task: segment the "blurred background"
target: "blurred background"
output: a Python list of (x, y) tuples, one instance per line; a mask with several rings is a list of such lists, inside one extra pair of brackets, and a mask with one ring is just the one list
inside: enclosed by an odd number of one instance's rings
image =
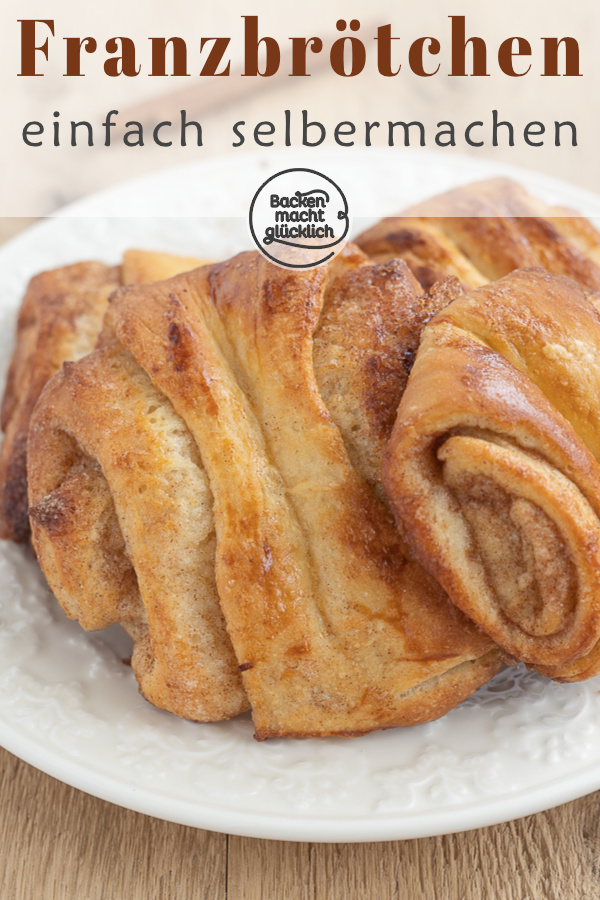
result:
[[(401, 165), (405, 146), (386, 147), (388, 121), (419, 121), (426, 127), (428, 149), (446, 159), (460, 154), (522, 166), (600, 192), (600, 169), (597, 163), (599, 131), (596, 94), (600, 65), (597, 48), (600, 31), (600, 6), (591, 0), (507, 0), (494, 4), (464, 0), (459, 4), (438, 0), (415, 2), (312, 0), (285, 4), (271, 0), (222, 0), (220, 4), (188, 0), (108, 0), (92, 5), (66, 0), (49, 3), (3, 0), (0, 16), (0, 76), (2, 80), (2, 140), (0, 148), (0, 216), (37, 216), (51, 214), (62, 206), (98, 190), (164, 168), (233, 154), (241, 168), (247, 153), (271, 154), (276, 150), (298, 159), (302, 110), (325, 126), (328, 135), (320, 149), (333, 148), (345, 162), (364, 153), (364, 121), (380, 121), (381, 127), (372, 132), (372, 149), (382, 148)], [(450, 77), (450, 14), (466, 16), (466, 37), (483, 37), (487, 46), (489, 77)], [(274, 36), (282, 49), (281, 72), (271, 77), (242, 77), (244, 15), (259, 16), (259, 36)], [(55, 36), (49, 39), (49, 61), (36, 54), (40, 77), (20, 77), (20, 18), (55, 19)], [(149, 77), (150, 38), (176, 36), (187, 39), (189, 76)], [(575, 36), (580, 46), (582, 77), (543, 77), (544, 37), (560, 37)], [(329, 65), (329, 47), (338, 37), (353, 34), (363, 41), (368, 55), (363, 73), (354, 77), (339, 77)], [(137, 77), (108, 77), (103, 70), (105, 42), (116, 35), (134, 39), (141, 72)], [(181, 109), (202, 125), (203, 146), (197, 146), (192, 133), (187, 146), (158, 147), (151, 139), (152, 129), (159, 121), (179, 119)], [(229, 36), (230, 77), (197, 77), (201, 66), (200, 37)], [(410, 71), (407, 52), (414, 39), (434, 36), (441, 44), (438, 75), (423, 79)], [(515, 35), (530, 41), (532, 58), (517, 60), (516, 67), (532, 66), (527, 76), (512, 79), (499, 71), (497, 57), (500, 42)], [(322, 39), (323, 52), (309, 55), (309, 76), (291, 78), (290, 36)], [(394, 65), (403, 64), (397, 77), (385, 77), (377, 71), (375, 34), (378, 25), (392, 25)], [(82, 53), (82, 77), (65, 77), (67, 37), (94, 37), (99, 49), (93, 54)], [(495, 149), (491, 144), (492, 110), (515, 126), (515, 145), (511, 148), (504, 137)], [(577, 125), (578, 146), (553, 146), (554, 121), (572, 121)], [(274, 123), (273, 147), (260, 150), (248, 137), (257, 123), (267, 120)], [(457, 126), (457, 147), (435, 147), (436, 123), (450, 120)], [(124, 122), (140, 121), (147, 131), (144, 146), (128, 147), (123, 142)], [(544, 147), (527, 146), (522, 131), (529, 121), (540, 121), (548, 128)], [(45, 128), (43, 147), (27, 147), (21, 138), (24, 124), (38, 120)], [(337, 147), (332, 132), (340, 121), (356, 124), (355, 147)], [(70, 120), (91, 122), (96, 146), (90, 147), (81, 128), (78, 147), (70, 147)], [(486, 139), (484, 148), (467, 147), (462, 135), (471, 121), (485, 122), (473, 135)], [(102, 123), (110, 109), (119, 110), (110, 148), (105, 146)], [(232, 124), (243, 119), (247, 141), (234, 150)], [(337, 19), (360, 21), (358, 33), (336, 31)], [(290, 110), (293, 147), (285, 147), (284, 110)], [(53, 122), (61, 123), (60, 147), (52, 145)], [(299, 147), (308, 165), (317, 151)], [(42, 41), (50, 33), (40, 25)], [(114, 215), (127, 215), (127, 210), (115, 209)]]

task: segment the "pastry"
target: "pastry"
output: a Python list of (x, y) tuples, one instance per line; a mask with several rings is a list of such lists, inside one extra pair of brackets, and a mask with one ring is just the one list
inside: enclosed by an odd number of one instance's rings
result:
[(27, 501), (26, 446), (30, 416), (42, 388), (49, 378), (65, 361), (78, 359), (94, 348), (101, 327), (109, 296), (120, 285), (162, 279), (201, 264), (201, 260), (137, 250), (125, 251), (122, 267), (109, 267), (98, 262), (84, 262), (41, 273), (32, 279), (25, 295), (18, 319), (16, 349), (10, 365), (1, 413), (0, 422), (5, 435), (0, 456), (0, 536), (24, 543), (29, 537)]
[[(456, 189), (407, 210), (401, 217), (384, 220), (358, 238), (358, 242), (375, 261), (403, 258), (426, 290), (451, 275), (470, 288), (503, 275), (519, 266), (542, 265), (550, 271), (566, 274), (592, 289), (600, 288), (600, 235), (588, 221), (565, 209), (549, 207), (526, 193), (519, 185), (505, 179), (496, 179)], [(127, 250), (121, 267), (110, 269), (98, 263), (83, 263), (45, 273), (33, 279), (26, 295), (19, 319), (17, 347), (10, 369), (0, 422), (6, 434), (0, 458), (0, 536), (24, 542), (29, 536), (26, 494), (26, 465), (25, 450), (29, 417), (42, 386), (64, 361), (79, 358), (94, 347), (109, 293), (118, 285), (158, 281), (199, 265), (200, 260), (161, 253)]]
[[(496, 299), (523, 295), (531, 307), (522, 324), (530, 354), (549, 303), (564, 304), (563, 326), (575, 292), (588, 313), (596, 299), (575, 286), (559, 289), (537, 272), (516, 273), (514, 283), (483, 286), (520, 266), (540, 265), (575, 279), (590, 293), (600, 287), (600, 236), (589, 223), (564, 210), (544, 205), (503, 179), (455, 190), (376, 226), (358, 240), (371, 259), (351, 244), (326, 267), (302, 273), (281, 270), (252, 253), (171, 278), (195, 263), (131, 250), (112, 279), (129, 286), (114, 293), (95, 351), (63, 368), (47, 385), (34, 413), (29, 442), (30, 513), (35, 548), (50, 585), (66, 611), (88, 629), (120, 622), (134, 638), (133, 668), (142, 692), (153, 704), (191, 719), (215, 722), (251, 708), (258, 737), (357, 734), (384, 727), (427, 721), (444, 713), (499, 670), (503, 659), (522, 659), (554, 678), (577, 679), (596, 673), (595, 555), (584, 564), (583, 546), (594, 521), (593, 501), (552, 456), (557, 472), (544, 470), (544, 454), (571, 421), (556, 400), (545, 398), (534, 374), (527, 373), (525, 393), (540, 390), (552, 412), (517, 451), (502, 429), (509, 420), (490, 403), (501, 437), (448, 431), (446, 418), (473, 403), (486, 416), (480, 388), (465, 387), (475, 363), (457, 361), (445, 344), (444, 315), (456, 325), (451, 340), (482, 342), (496, 353), (493, 334), (509, 328), (511, 306)], [(98, 315), (86, 349), (65, 355), (53, 331), (49, 343), (57, 359), (75, 359), (92, 348), (101, 326)], [(457, 319), (469, 303), (482, 312), (484, 339)], [(380, 464), (400, 402), (400, 413), (388, 448), (384, 491)], [(446, 531), (437, 503), (446, 503), (458, 531)], [(597, 465), (584, 437), (577, 461)], [(485, 454), (491, 477), (468, 467)], [(518, 497), (513, 482), (519, 467), (526, 487)], [(108, 287), (96, 292), (98, 308), (107, 306)], [(504, 365), (525, 376), (509, 352)], [(419, 426), (403, 428), (407, 408)], [(27, 352), (23, 329), (16, 359)], [(395, 526), (387, 491), (401, 528)], [(77, 329), (66, 321), (71, 342)]]
[(595, 293), (586, 293), (574, 281), (539, 269), (517, 271), (454, 300), (426, 326), (385, 456), (384, 483), (393, 508), (418, 559), (445, 589), (453, 601), (512, 658), (524, 661), (543, 674), (561, 681), (582, 680), (600, 672), (600, 303)]
[(374, 265), (350, 244), (333, 263), (302, 274), (283, 270), (253, 252), (158, 283), (121, 289), (113, 296), (97, 349), (84, 359), (64, 366), (43, 391), (32, 420), (29, 444), (30, 499), (33, 542), (49, 584), (68, 613), (90, 628), (120, 620), (135, 639), (132, 666), (144, 695), (157, 705), (198, 721), (224, 718), (251, 705), (257, 737), (360, 734), (379, 728), (427, 721), (443, 714), (497, 672), (502, 665), (495, 645), (466, 619), (408, 553), (381, 494), (379, 463), (423, 323), (449, 299), (443, 293), (425, 298), (403, 262)]
[(553, 273), (567, 275), (589, 290), (600, 290), (600, 234), (589, 221), (571, 210), (548, 205), (527, 193), (521, 186), (507, 179), (497, 178), (460, 187), (411, 207), (398, 217), (384, 219), (357, 238), (357, 243), (373, 258), (381, 261), (393, 258), (403, 258), (425, 289), (449, 276), (456, 277), (465, 288), (473, 288), (506, 275), (517, 268), (541, 266)]

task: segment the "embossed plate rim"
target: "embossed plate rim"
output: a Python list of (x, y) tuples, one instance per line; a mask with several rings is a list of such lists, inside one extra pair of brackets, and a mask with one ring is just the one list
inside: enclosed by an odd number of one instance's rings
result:
[[(44, 589), (32, 559), (23, 551), (0, 543), (0, 722), (0, 744), (24, 760), (70, 785), (132, 810), (186, 825), (262, 838), (314, 841), (372, 841), (424, 837), (491, 825), (556, 806), (600, 788), (600, 678), (582, 685), (552, 685), (529, 673), (505, 673), (438, 723), (358, 739), (255, 744), (248, 719), (216, 726), (191, 725), (154, 710), (138, 697), (120, 660), (119, 640), (86, 635), (64, 618)], [(267, 157), (245, 156), (243, 174), (236, 156), (178, 167), (112, 188), (63, 210), (59, 217), (38, 224), (0, 249), (0, 358), (7, 360), (19, 291), (35, 270), (89, 256), (116, 258), (125, 240), (187, 253), (195, 251), (218, 254), (250, 247), (244, 220), (222, 220), (216, 235), (207, 218), (186, 218), (195, 207), (210, 210), (212, 184), (219, 183), (236, 192), (293, 162), (293, 155), (275, 152)], [(536, 173), (461, 157), (441, 158), (439, 154), (375, 151), (346, 156), (328, 151), (311, 157), (311, 165), (334, 170), (340, 183), (351, 179), (354, 164), (372, 173), (368, 188), (378, 217), (415, 198), (402, 195), (404, 184), (426, 196), (449, 185), (497, 174), (512, 176), (542, 195), (600, 216), (600, 197)], [(179, 196), (186, 212), (175, 220), (143, 220), (143, 203), (149, 195), (165, 198), (167, 210)], [(136, 219), (108, 220), (107, 213), (121, 206), (136, 212)], [(396, 196), (389, 188), (400, 165), (403, 179)], [(364, 214), (364, 196), (354, 199)]]

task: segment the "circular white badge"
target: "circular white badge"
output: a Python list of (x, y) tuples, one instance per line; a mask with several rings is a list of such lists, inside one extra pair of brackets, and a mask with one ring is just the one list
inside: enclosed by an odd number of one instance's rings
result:
[(260, 252), (270, 261), (287, 268), (306, 269), (316, 267), (332, 259), (342, 249), (350, 227), (347, 200), (339, 186), (330, 178), (314, 170), (302, 168), (292, 168), (280, 172), (267, 179), (257, 191), (250, 206), (249, 223), (251, 234)]

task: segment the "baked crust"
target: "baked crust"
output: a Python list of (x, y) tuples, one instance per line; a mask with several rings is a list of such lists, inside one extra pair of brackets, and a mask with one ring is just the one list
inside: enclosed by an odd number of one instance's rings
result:
[(129, 249), (124, 252), (123, 257), (120, 276), (121, 285), (142, 284), (164, 280), (179, 274), (196, 268), (208, 264), (210, 260), (189, 257), (167, 253), (134, 249)]
[(38, 403), (31, 425), (29, 466), (33, 541), (37, 556), (50, 585), (69, 616), (77, 618), (86, 629), (98, 629), (117, 622), (122, 624), (136, 642), (131, 665), (144, 695), (156, 705), (195, 720), (212, 721), (233, 716), (248, 707), (217, 596), (214, 572), (215, 537), (211, 493), (194, 442), (171, 406), (118, 341), (104, 339), (103, 346), (77, 363), (69, 363), (49, 382)]
[(0, 536), (24, 543), (29, 537), (27, 498), (27, 469), (26, 448), (30, 417), (43, 386), (65, 361), (80, 357), (93, 348), (100, 329), (110, 293), (120, 285), (119, 270), (96, 262), (85, 262), (36, 275), (30, 282), (18, 318), (16, 348), (10, 365), (2, 407), (1, 422), (5, 435), (0, 456)]
[(101, 329), (110, 294), (123, 284), (140, 283), (165, 278), (202, 264), (202, 260), (137, 250), (127, 250), (121, 267), (109, 267), (98, 262), (84, 262), (41, 273), (32, 279), (26, 292), (18, 318), (15, 350), (10, 364), (1, 412), (1, 426), (5, 434), (0, 456), (0, 536), (18, 542), (27, 542), (30, 533), (27, 502), (27, 471), (26, 448), (30, 417), (43, 386), (64, 362), (79, 359), (93, 349)]
[(597, 400), (600, 390), (600, 315), (592, 299), (571, 280), (537, 269), (521, 270), (454, 301), (426, 327), (385, 456), (384, 479), (387, 493), (416, 555), (450, 595), (453, 601), (509, 654), (557, 680), (578, 681), (600, 672), (600, 417)]
[[(137, 641), (132, 665), (144, 694), (155, 704), (195, 719), (220, 719), (251, 702), (257, 737), (361, 734), (375, 729), (427, 721), (444, 714), (501, 668), (498, 650), (453, 605), (408, 553), (385, 504), (377, 496), (381, 448), (391, 428), (390, 410), (404, 386), (403, 352), (414, 353), (416, 338), (409, 322), (422, 323), (448, 298), (423, 299), (403, 262), (375, 267), (351, 245), (331, 264), (303, 274), (284, 271), (251, 252), (161, 283), (120, 290), (113, 296), (99, 348), (86, 359), (63, 368), (43, 392), (30, 433), (30, 495), (34, 545), (51, 586), (67, 612), (93, 628), (97, 612), (89, 608), (97, 581), (106, 600), (105, 621), (122, 620)], [(95, 504), (111, 498), (121, 540), (114, 569), (100, 533), (93, 538), (92, 564), (73, 564), (74, 551), (85, 561), (89, 546), (78, 549), (79, 518), (89, 516), (82, 479), (91, 479)], [(222, 645), (204, 646), (206, 622), (216, 622), (222, 611), (242, 682), (236, 681), (221, 624)], [(211, 580), (210, 547), (199, 570), (195, 552), (202, 534), (215, 534)], [(132, 601), (123, 573), (128, 564), (139, 593)], [(202, 481), (207, 492), (201, 504), (191, 489)], [(182, 637), (182, 618), (190, 624)]]
[(550, 272), (568, 276), (587, 289), (600, 291), (600, 234), (589, 221), (571, 210), (546, 204), (529, 194), (519, 185), (504, 177), (475, 183), (455, 189), (407, 209), (398, 217), (386, 218), (357, 238), (358, 245), (375, 260), (404, 259), (425, 289), (449, 276), (456, 277), (467, 288), (473, 288), (506, 275), (517, 268), (542, 266)]

